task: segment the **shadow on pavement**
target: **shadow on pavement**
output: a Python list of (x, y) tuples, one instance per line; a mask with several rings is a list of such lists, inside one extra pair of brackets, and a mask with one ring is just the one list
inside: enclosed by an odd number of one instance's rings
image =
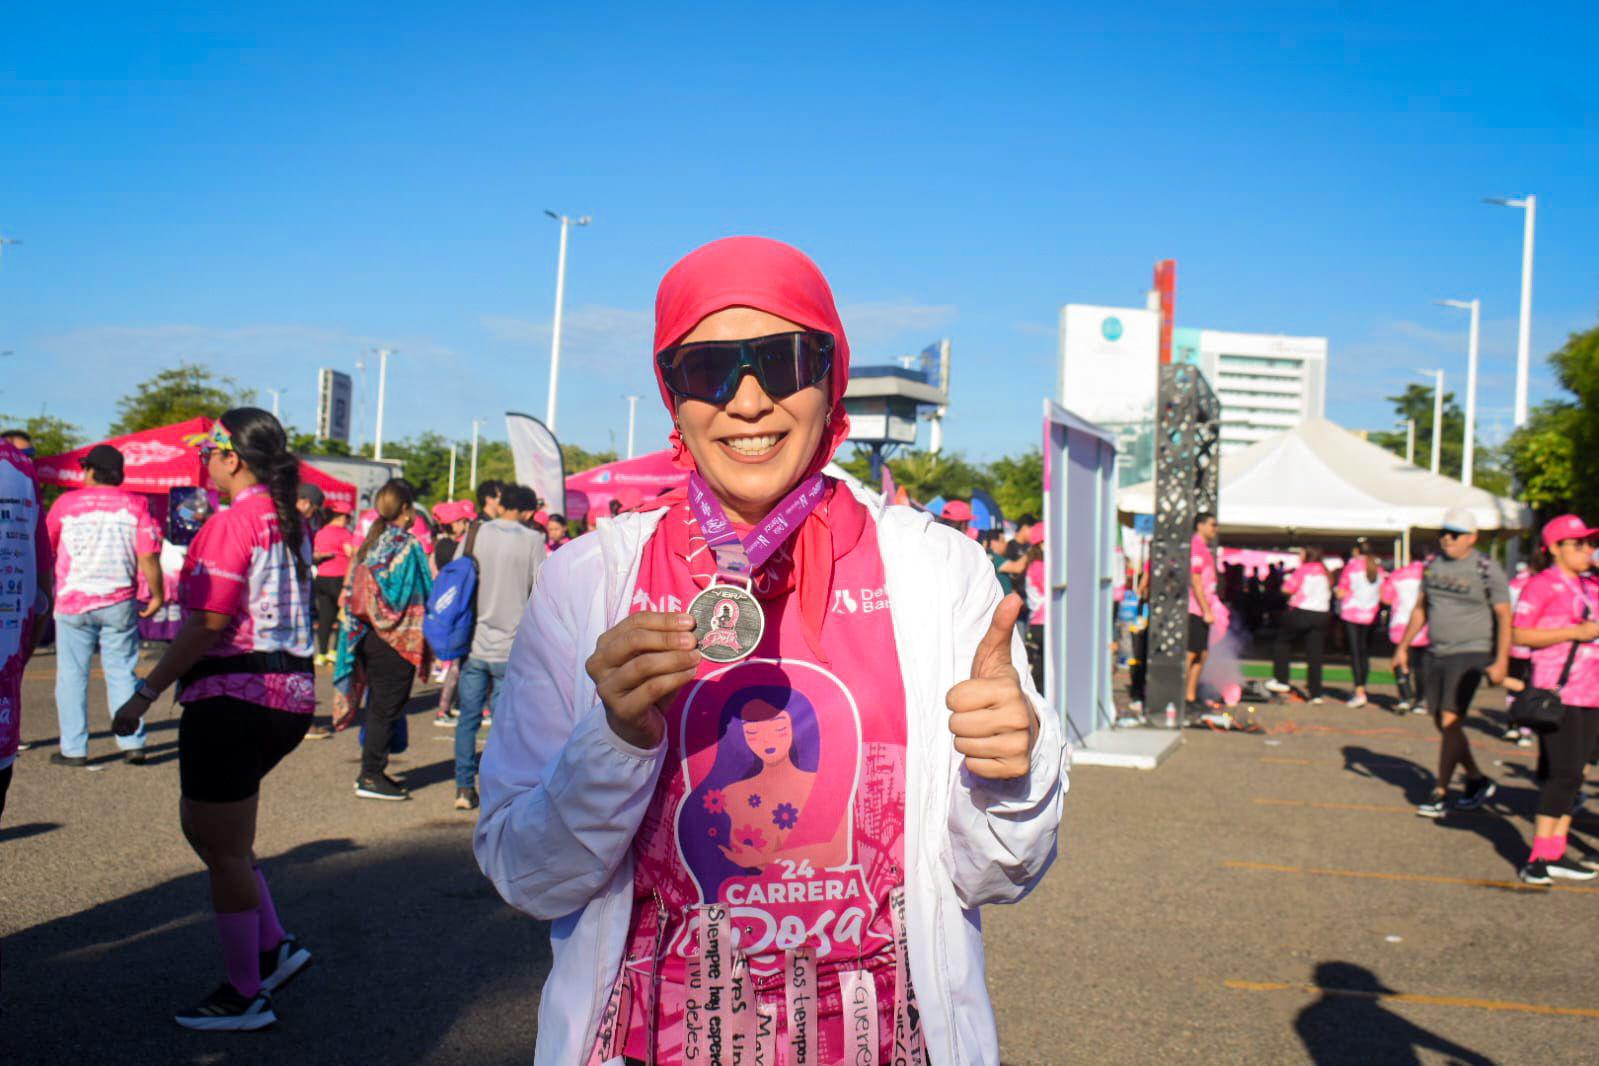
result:
[(476, 867), (465, 824), (420, 829), (405, 841), (358, 849), (349, 839), (320, 839), (263, 861), (283, 923), (314, 953), (313, 966), (273, 999), (279, 1023), (258, 1034), (193, 1033), (176, 1027), (170, 1015), (212, 991), (223, 975), (206, 884), (199, 870), (75, 914), (13, 933), (5, 941), (0, 1062), (155, 1064), (189, 1063), (404, 1064), (425, 1062), (526, 1063), (532, 1056), (536, 996), (549, 967), (548, 927), (506, 907)]
[(54, 822), (36, 822), (10, 826), (0, 827), (0, 843), (40, 835), (62, 827), (62, 823)]
[(1294, 1026), (1312, 1061), (1320, 1066), (1368, 1066), (1373, 1063), (1407, 1066), (1421, 1063), (1420, 1050), (1448, 1056), (1450, 1061), (1476, 1066), (1494, 1066), (1491, 1059), (1421, 1027), (1387, 1009), (1380, 997), (1393, 994), (1370, 970), (1352, 963), (1331, 961), (1317, 964), (1314, 983), (1322, 995), (1298, 1014)]

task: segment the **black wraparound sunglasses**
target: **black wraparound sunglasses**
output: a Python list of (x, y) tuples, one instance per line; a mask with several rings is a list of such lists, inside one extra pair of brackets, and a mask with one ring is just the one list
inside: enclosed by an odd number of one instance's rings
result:
[(696, 342), (665, 348), (655, 356), (667, 389), (680, 398), (689, 398), (720, 405), (728, 402), (735, 395), (744, 372), (752, 372), (768, 396), (778, 400), (820, 382), (830, 371), (835, 342), (833, 335), (820, 331), (798, 331), (737, 340)]

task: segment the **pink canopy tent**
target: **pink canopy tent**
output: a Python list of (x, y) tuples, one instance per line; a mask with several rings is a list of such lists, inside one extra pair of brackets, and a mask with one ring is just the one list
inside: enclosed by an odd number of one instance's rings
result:
[[(160, 510), (164, 514), (164, 502), (170, 488), (195, 486), (214, 488), (198, 455), (197, 446), (211, 431), (213, 420), (203, 415), (183, 422), (113, 438), (103, 442), (115, 447), (123, 454), (125, 471), (122, 487), (131, 491), (157, 496), (163, 501)], [(81, 487), (85, 479), (80, 463), (93, 446), (86, 446), (66, 453), (37, 459), (35, 465), (41, 482), (66, 487)], [(342, 502), (355, 506), (356, 486), (332, 477), (308, 463), (300, 461), (301, 481), (317, 485), (330, 502)]]
[(602, 465), (566, 478), (567, 517), (574, 520), (582, 518), (591, 511), (603, 515), (608, 513), (610, 500), (618, 499), (624, 507), (632, 507), (686, 483), (689, 472), (673, 464), (670, 450), (662, 450), (633, 458)]

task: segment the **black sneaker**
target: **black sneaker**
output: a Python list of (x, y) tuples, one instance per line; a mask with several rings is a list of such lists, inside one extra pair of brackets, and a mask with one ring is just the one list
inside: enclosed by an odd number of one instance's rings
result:
[(244, 997), (225, 981), (218, 989), (195, 1007), (177, 1014), (174, 1019), (179, 1025), (192, 1030), (215, 1031), (254, 1031), (269, 1027), (277, 1021), (268, 995), (262, 991), (252, 998)]
[(1556, 860), (1548, 860), (1544, 863), (1550, 876), (1558, 879), (1576, 881), (1588, 881), (1599, 877), (1599, 872), (1576, 861), (1563, 857)]
[(361, 776), (355, 784), (355, 793), (357, 797), (376, 800), (401, 801), (410, 799), (409, 792), (386, 775), (381, 774), (376, 776)]
[(271, 993), (283, 987), (312, 961), (311, 953), (299, 944), (295, 935), (287, 934), (277, 947), (260, 953), (260, 969), (261, 989), (262, 993)]
[(478, 809), (480, 801), (476, 788), (458, 788), (453, 807), (457, 810), (468, 811)]
[(1443, 790), (1435, 790), (1426, 801), (1418, 805), (1415, 813), (1419, 816), (1436, 819), (1443, 817), (1448, 808), (1447, 793)]
[(1481, 808), (1487, 800), (1496, 794), (1498, 788), (1488, 777), (1484, 776), (1467, 782), (1464, 794), (1454, 801), (1454, 808), (1459, 811), (1469, 811)]
[(86, 767), (88, 762), (87, 756), (70, 756), (57, 752), (50, 755), (49, 762), (54, 765), (77, 767)]
[(147, 756), (144, 749), (132, 749), (123, 752), (123, 759), (126, 764), (142, 766), (147, 764)]
[(1547, 863), (1542, 860), (1528, 862), (1519, 872), (1519, 877), (1522, 882), (1528, 884), (1546, 886), (1552, 883), (1550, 872)]

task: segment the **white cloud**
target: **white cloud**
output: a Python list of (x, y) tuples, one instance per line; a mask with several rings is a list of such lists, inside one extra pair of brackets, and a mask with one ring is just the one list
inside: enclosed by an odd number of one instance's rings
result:
[(135, 365), (143, 375), (184, 360), (206, 364), (221, 373), (252, 382), (277, 363), (299, 368), (311, 364), (344, 366), (374, 348), (383, 347), (431, 361), (453, 363), (459, 358), (451, 349), (423, 338), (383, 337), (351, 333), (326, 327), (292, 324), (253, 324), (235, 327), (216, 327), (186, 324), (162, 324), (146, 326), (115, 325), (86, 327), (41, 339), (40, 348), (76, 367), (91, 365), (119, 371)]
[[(841, 306), (839, 313), (854, 349), (900, 341), (908, 334), (924, 334), (937, 330), (957, 319), (957, 309), (951, 305), (928, 305), (907, 301), (865, 302)], [(929, 336), (924, 339), (917, 338), (923, 345), (938, 338)]]

